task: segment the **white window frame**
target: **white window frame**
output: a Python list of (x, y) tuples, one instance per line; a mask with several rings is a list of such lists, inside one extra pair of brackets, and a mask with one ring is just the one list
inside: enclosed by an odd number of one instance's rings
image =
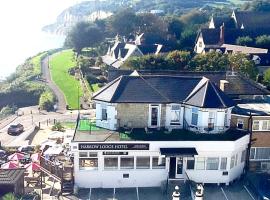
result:
[[(107, 105), (101, 105), (101, 121), (108, 121), (108, 112)], [(103, 118), (103, 110), (105, 110), (105, 114), (106, 116), (107, 117)]]
[[(119, 164), (120, 160), (119, 162), (120, 158), (117, 156), (104, 156), (103, 162), (104, 160), (103, 164), (104, 170), (107, 170), (105, 171), (110, 170), (119, 170)], [(117, 158), (117, 167), (105, 167), (105, 159), (108, 158)]]
[[(172, 126), (176, 126), (174, 125), (179, 126), (181, 123), (181, 105), (177, 104), (173, 104), (171, 105), (170, 114), (170, 125)], [(172, 119), (173, 113), (177, 113), (178, 112), (179, 117), (179, 121), (172, 121)], [(177, 106), (180, 108), (178, 109), (173, 109), (173, 107), (175, 107)]]
[[(253, 131), (263, 131), (261, 132), (266, 131), (270, 131), (270, 120), (253, 120), (253, 122), (252, 127)], [(258, 126), (258, 130), (257, 127), (255, 128), (257, 129), (254, 128), (255, 126), (254, 124), (256, 123), (258, 125), (255, 125)]]
[(270, 147), (253, 147), (250, 149), (254, 149), (254, 158), (250, 158), (252, 157), (248, 158), (253, 161), (270, 161), (270, 157), (266, 159), (258, 159), (257, 157), (258, 151), (257, 153), (258, 149), (269, 149), (270, 152)]
[[(161, 117), (161, 105), (159, 104), (150, 104), (149, 107), (149, 116), (148, 123), (148, 127), (154, 127), (152, 128), (160, 127)], [(152, 108), (157, 108), (158, 110), (157, 122), (157, 126), (152, 126)]]
[[(219, 162), (219, 157), (207, 157), (206, 160), (206, 170), (218, 170), (219, 169), (219, 165), (220, 161)], [(210, 166), (212, 165), (210, 164), (215, 164), (216, 166), (216, 168), (212, 169)], [(209, 161), (214, 161), (212, 160), (218, 161), (216, 163), (212, 162)]]
[[(242, 119), (237, 119), (237, 129), (243, 130), (244, 128), (244, 120)], [(238, 125), (242, 125), (242, 128), (239, 128)]]
[[(195, 169), (198, 170), (205, 170), (206, 166), (206, 158), (204, 157), (197, 157), (196, 160), (195, 165)], [(200, 168), (198, 168), (198, 163), (199, 161), (201, 165), (203, 162), (203, 167), (200, 166)]]
[[(192, 107), (191, 110), (191, 125), (194, 126), (198, 126), (199, 116), (199, 109), (195, 107)], [(193, 124), (192, 121), (193, 123), (193, 115), (197, 115), (197, 124)], [(194, 112), (195, 111), (197, 112)]]
[(209, 111), (208, 114), (208, 128), (214, 128), (216, 123), (216, 112), (214, 111)]
[[(220, 168), (218, 169), (223, 170), (227, 170), (227, 168), (228, 158), (226, 157), (221, 157), (220, 160)], [(225, 168), (221, 165), (224, 164), (225, 166)], [(225, 163), (224, 161), (225, 159)]]
[[(79, 160), (78, 158), (79, 164), (79, 170), (87, 170), (91, 171), (98, 170), (99, 166), (99, 161), (97, 152), (79, 152)], [(81, 167), (80, 165), (80, 161), (81, 163), (80, 159), (93, 159), (97, 160), (97, 166), (95, 167)], [(80, 155), (80, 153), (84, 153), (82, 154), (86, 153), (86, 156), (82, 155), (84, 156)]]

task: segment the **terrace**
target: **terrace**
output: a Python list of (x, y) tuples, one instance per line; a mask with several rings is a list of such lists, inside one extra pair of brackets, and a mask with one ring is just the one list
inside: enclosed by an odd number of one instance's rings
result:
[(96, 126), (95, 123), (88, 120), (82, 119), (84, 120), (80, 120), (74, 136), (73, 141), (78, 142), (93, 142), (116, 141), (234, 141), (248, 134), (247, 132), (241, 131), (234, 129), (230, 129), (223, 133), (217, 134), (198, 133), (192, 132), (188, 130), (182, 129), (175, 129), (170, 132), (163, 128), (159, 130), (155, 129), (148, 129), (148, 130), (141, 128), (135, 128), (130, 130), (122, 128), (117, 131), (113, 131), (101, 128)]

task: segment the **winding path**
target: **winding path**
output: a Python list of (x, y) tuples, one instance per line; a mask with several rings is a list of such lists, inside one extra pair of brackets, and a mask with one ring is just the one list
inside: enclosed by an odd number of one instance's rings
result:
[(46, 56), (41, 62), (42, 77), (45, 81), (46, 79), (46, 83), (51, 89), (55, 95), (57, 99), (58, 103), (57, 101), (58, 110), (61, 111), (65, 111), (66, 109), (66, 103), (65, 98), (62, 92), (54, 82), (52, 81), (50, 72), (49, 67), (49, 62), (50, 56)]

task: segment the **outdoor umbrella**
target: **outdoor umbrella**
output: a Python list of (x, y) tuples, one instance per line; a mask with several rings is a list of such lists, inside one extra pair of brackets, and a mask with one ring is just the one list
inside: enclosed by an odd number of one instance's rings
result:
[(31, 157), (32, 161), (35, 162), (41, 161), (40, 160), (40, 153), (34, 153), (36, 154), (32, 154)]
[(18, 168), (18, 164), (14, 162), (10, 161), (6, 163), (1, 166), (2, 169), (17, 169)]
[(40, 169), (40, 165), (36, 163), (32, 162), (26, 165), (25, 166), (26, 170), (31, 171), (39, 171)]
[(15, 153), (13, 154), (9, 156), (8, 155), (8, 160), (13, 160), (17, 161), (21, 160), (25, 158), (25, 155), (21, 153)]

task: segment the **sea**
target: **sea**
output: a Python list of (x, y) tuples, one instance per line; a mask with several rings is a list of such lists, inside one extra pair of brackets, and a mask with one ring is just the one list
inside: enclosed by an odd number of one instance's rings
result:
[(4, 79), (12, 73), (15, 72), (16, 67), (23, 63), (26, 59), (35, 55), (40, 52), (51, 49), (62, 47), (65, 39), (64, 35), (58, 35), (42, 32), (42, 27), (49, 24), (53, 23), (61, 12), (68, 7), (80, 2), (80, 0), (22, 0), (1, 0), (0, 3), (0, 80)]

